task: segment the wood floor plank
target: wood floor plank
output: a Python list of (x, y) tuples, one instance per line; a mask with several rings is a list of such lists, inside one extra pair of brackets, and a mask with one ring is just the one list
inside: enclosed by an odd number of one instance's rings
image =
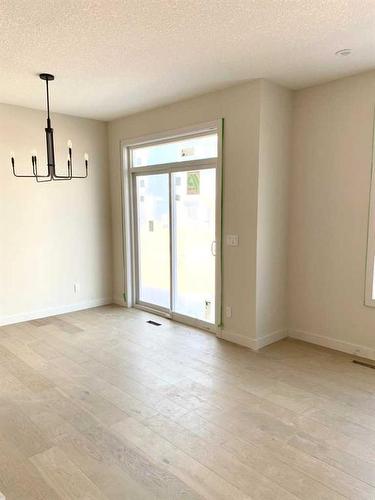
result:
[(225, 481), (217, 474), (201, 464), (160, 436), (149, 429), (144, 425), (134, 419), (130, 418), (129, 419), (113, 426), (112, 428), (125, 442), (130, 443), (141, 450), (154, 460), (159, 461), (164, 464), (167, 469), (189, 485), (205, 498), (216, 500), (224, 499), (243, 500), (252, 498), (251, 493), (245, 494), (235, 487)]
[(10, 464), (9, 467), (2, 467), (0, 477), (0, 488), (7, 500), (62, 500), (53, 488), (50, 487), (38, 470), (29, 460), (25, 461), (20, 461)]
[(111, 429), (107, 429), (102, 426), (96, 426), (91, 428), (82, 430), (74, 436), (74, 441), (89, 453), (98, 456), (98, 453), (106, 463), (111, 465), (115, 464), (121, 468), (126, 474), (131, 476), (133, 480), (152, 492), (158, 498), (183, 498), (187, 500), (196, 500), (201, 497), (181, 479), (170, 471), (163, 462), (159, 462), (152, 459), (148, 454), (133, 446), (128, 442), (121, 439)]
[(343, 497), (321, 483), (314, 480), (297, 470), (291, 468), (283, 462), (278, 459), (273, 453), (260, 446), (256, 446), (236, 437), (231, 433), (212, 422), (205, 421), (195, 410), (175, 419), (178, 424), (204, 439), (210, 443), (220, 446), (229, 451), (240, 461), (246, 465), (250, 466), (259, 473), (276, 483), (299, 498), (309, 500), (314, 496), (320, 499), (324, 499), (345, 498)]
[[(230, 412), (220, 415), (216, 412), (198, 410), (201, 416), (210, 421), (214, 421), (219, 425), (228, 430), (235, 436), (254, 445), (263, 447), (271, 451), (283, 462), (331, 488), (338, 493), (349, 498), (370, 498), (375, 497), (375, 489), (367, 483), (357, 479), (353, 476), (351, 470), (345, 471), (324, 461), (318, 459), (303, 450), (293, 447), (290, 443), (295, 435), (293, 424), (289, 427), (276, 419), (262, 419), (261, 414), (254, 419), (250, 413), (245, 413), (238, 411), (237, 415)], [(364, 464), (367, 470), (370, 464)], [(353, 462), (357, 461), (353, 456)]]
[(182, 450), (194, 459), (219, 475), (228, 482), (245, 493), (250, 492), (253, 499), (271, 499), (275, 498), (295, 500), (296, 496), (286, 490), (256, 471), (250, 464), (244, 464), (238, 461), (234, 455), (212, 441), (204, 440), (200, 436), (160, 415), (151, 418), (144, 421), (145, 425), (168, 441), (179, 449)]
[(0, 443), (5, 441), (13, 445), (17, 449), (21, 450), (24, 456), (25, 457), (29, 457), (50, 447), (50, 443), (39, 427), (34, 424), (27, 415), (21, 412), (19, 405), (3, 400), (0, 409)]
[(143, 484), (134, 479), (132, 475), (111, 460), (106, 460), (105, 455), (101, 454), (95, 447), (95, 443), (89, 444), (81, 434), (78, 438), (76, 433), (69, 433), (69, 435), (62, 436), (58, 441), (59, 446), (64, 452), (100, 489), (109, 498), (113, 500), (154, 500), (162, 498)]
[(94, 484), (58, 447), (53, 447), (43, 452), (33, 456), (30, 460), (35, 466), (43, 477), (46, 483), (64, 500), (107, 500), (106, 498)]

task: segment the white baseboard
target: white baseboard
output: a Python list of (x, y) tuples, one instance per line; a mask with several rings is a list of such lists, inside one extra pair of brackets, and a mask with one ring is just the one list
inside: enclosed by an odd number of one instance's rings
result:
[(222, 330), (217, 333), (217, 337), (249, 348), (256, 351), (273, 343), (283, 339), (288, 336), (288, 331), (284, 329), (282, 330), (278, 330), (262, 337), (257, 339), (252, 338), (239, 334)]
[(217, 337), (242, 346), (247, 347), (253, 350), (256, 350), (256, 339), (253, 339), (246, 336), (231, 332), (226, 331), (221, 329), (219, 329), (217, 333)]
[(308, 332), (300, 330), (289, 330), (289, 337), (307, 342), (332, 349), (353, 355), (370, 359), (375, 361), (375, 349), (365, 346), (363, 346), (336, 339), (318, 335)]
[(256, 348), (257, 350), (262, 348), (279, 341), (288, 337), (288, 332), (286, 329), (282, 329), (270, 333), (257, 339), (256, 342)]
[(33, 311), (18, 314), (7, 316), (0, 317), (0, 326), (2, 326), (48, 317), (67, 313), (82, 310), (96, 307), (106, 305), (113, 303), (112, 298), (102, 298), (98, 299), (93, 299), (73, 304)]
[(260, 338), (256, 339), (235, 333), (222, 330), (217, 333), (218, 337), (223, 339), (249, 348), (255, 351), (273, 343), (288, 337), (293, 338), (353, 355), (360, 357), (366, 358), (371, 360), (375, 360), (375, 349), (368, 347), (314, 334), (305, 331), (297, 330), (286, 330), (279, 330)]
[(220, 330), (216, 335), (221, 339), (228, 340), (228, 342), (233, 342), (234, 344), (238, 344), (253, 350), (253, 351), (257, 351), (262, 348), (279, 341), (280, 340), (285, 339), (288, 335), (288, 330), (278, 330), (262, 337), (258, 339), (251, 338), (237, 333), (229, 332), (224, 330)]

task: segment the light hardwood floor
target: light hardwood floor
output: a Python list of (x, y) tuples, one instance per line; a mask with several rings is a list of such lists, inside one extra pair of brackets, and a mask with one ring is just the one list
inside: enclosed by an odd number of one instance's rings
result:
[(152, 316), (142, 312), (109, 306), (0, 328), (0, 488), (7, 500), (108, 499), (214, 499), (375, 499), (375, 370), (352, 364), (349, 356), (295, 341), (284, 340), (257, 353), (217, 339), (212, 335), (165, 320), (157, 327), (145, 323)]

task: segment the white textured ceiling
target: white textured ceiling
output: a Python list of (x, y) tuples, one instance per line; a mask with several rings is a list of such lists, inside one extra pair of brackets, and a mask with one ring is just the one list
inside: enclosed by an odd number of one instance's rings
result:
[[(292, 88), (300, 88), (375, 67), (375, 0), (114, 0), (0, 0), (0, 102), (38, 108), (44, 108), (44, 86), (35, 75), (40, 72), (53, 72), (57, 79), (52, 85), (52, 110), (65, 113), (106, 120), (254, 78), (266, 78)], [(333, 52), (344, 48), (353, 48), (352, 56), (338, 58)]]

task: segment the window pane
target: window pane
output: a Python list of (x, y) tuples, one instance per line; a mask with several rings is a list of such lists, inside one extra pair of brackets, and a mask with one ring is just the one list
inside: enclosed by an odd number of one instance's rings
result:
[(178, 172), (172, 174), (173, 190), (173, 204), (175, 249), (174, 260), (175, 266), (174, 289), (174, 308), (175, 312), (211, 323), (215, 322), (215, 248), (216, 173), (216, 169), (207, 169), (188, 172)]
[(137, 176), (136, 181), (136, 196), (138, 220), (138, 261), (139, 283), (139, 300), (146, 303), (170, 309), (170, 263), (169, 230), (169, 174), (155, 174), (157, 175)]
[(131, 150), (132, 158), (132, 167), (148, 166), (185, 161), (197, 160), (217, 157), (217, 133), (196, 137), (192, 137), (154, 145), (138, 147)]

